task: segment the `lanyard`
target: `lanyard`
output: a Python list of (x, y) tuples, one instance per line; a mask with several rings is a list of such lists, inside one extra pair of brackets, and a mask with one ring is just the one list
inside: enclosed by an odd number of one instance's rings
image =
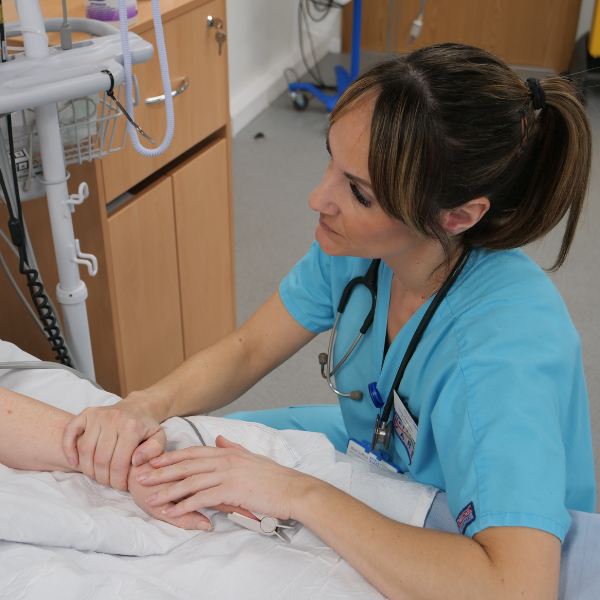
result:
[[(402, 378), (409, 363), (427, 327), (431, 321), (436, 311), (452, 286), (462, 271), (471, 253), (471, 247), (465, 247), (459, 259), (446, 280), (437, 293), (420, 322), (407, 348), (390, 391), (381, 416), (377, 415), (372, 444), (370, 444), (373, 450), (378, 443), (383, 443), (386, 450), (389, 446), (393, 425), (393, 421), (388, 422), (394, 403), (394, 391), (398, 392), (400, 398), (399, 389)], [(369, 386), (374, 404), (379, 408), (384, 406), (378, 393), (373, 397), (377, 386)]]

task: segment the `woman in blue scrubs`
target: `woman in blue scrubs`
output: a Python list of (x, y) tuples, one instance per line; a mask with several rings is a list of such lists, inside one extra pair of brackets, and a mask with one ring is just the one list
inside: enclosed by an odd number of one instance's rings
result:
[[(546, 275), (518, 247), (543, 237), (566, 216), (563, 243), (554, 268), (561, 266), (570, 248), (586, 192), (592, 154), (589, 121), (570, 83), (559, 76), (525, 82), (496, 57), (473, 47), (444, 43), (375, 66), (351, 85), (332, 113), (327, 143), (331, 158), (321, 185), (311, 195), (308, 205), (320, 215), (315, 243), (261, 309), (233, 334), (189, 360), (150, 389), (132, 394), (116, 407), (87, 409), (65, 429), (65, 452), (100, 481), (115, 485), (132, 453), (134, 466), (150, 460), (153, 469), (143, 485), (175, 482), (148, 501), (152, 507), (187, 498), (167, 510), (170, 517), (224, 503), (306, 524), (389, 598), (557, 598), (561, 544), (570, 525), (568, 509), (594, 512), (595, 490), (589, 414), (579, 339), (560, 296)], [(161, 454), (164, 441), (158, 423), (171, 416), (206, 412), (228, 404), (317, 335), (332, 328), (342, 292), (351, 279), (365, 274), (373, 258), (379, 258), (377, 303), (373, 324), (334, 379), (340, 392), (362, 391), (362, 401), (341, 397), (339, 407), (307, 407), (236, 415), (280, 428), (292, 427), (323, 431), (342, 452), (350, 438), (370, 441), (378, 410), (370, 400), (368, 386), (372, 382), (386, 399), (415, 329), (466, 247), (472, 249), (466, 264), (432, 318), (400, 382), (399, 397), (419, 428), (412, 451), (393, 433), (392, 460), (417, 481), (444, 489), (462, 536), (419, 529), (391, 521), (329, 485), (278, 465), (220, 438), (216, 447)], [(371, 295), (364, 286), (356, 288), (338, 325), (336, 360), (351, 346), (371, 306)], [(77, 456), (76, 438), (87, 451)]]

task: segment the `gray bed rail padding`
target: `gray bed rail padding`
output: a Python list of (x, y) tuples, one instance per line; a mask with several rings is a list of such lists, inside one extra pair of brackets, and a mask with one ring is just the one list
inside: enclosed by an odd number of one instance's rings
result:
[[(600, 514), (594, 514), (575, 511), (569, 511), (571, 518), (571, 525), (562, 547), (560, 575), (559, 600), (598, 600), (600, 596)], [(426, 528), (455, 533), (459, 533), (458, 527), (449, 510), (445, 492), (439, 492), (435, 498), (425, 522)]]

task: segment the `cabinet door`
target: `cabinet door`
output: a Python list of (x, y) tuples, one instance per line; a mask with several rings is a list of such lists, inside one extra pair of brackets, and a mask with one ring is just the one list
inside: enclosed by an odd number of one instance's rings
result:
[(194, 156), (172, 173), (179, 265), (184, 346), (186, 358), (217, 341), (235, 328), (234, 267), (233, 269), (231, 216), (226, 140), (221, 140)]
[[(164, 32), (172, 90), (179, 89), (186, 78), (189, 82), (187, 89), (173, 99), (175, 120), (175, 132), (170, 146), (166, 152), (154, 158), (143, 157), (134, 150), (128, 136), (123, 150), (103, 158), (102, 163), (106, 199), (107, 203), (135, 185), (227, 123), (228, 111), (227, 53), (225, 43), (219, 56), (214, 28), (207, 28), (207, 17), (211, 15), (225, 20), (225, 0), (214, 0), (165, 23)], [(146, 99), (162, 95), (163, 91), (154, 30), (141, 34), (144, 39), (155, 46), (155, 53), (149, 62), (132, 67), (138, 80), (140, 93), (140, 103), (134, 110), (135, 119), (142, 129), (160, 144), (163, 139), (166, 129), (165, 103), (145, 104)], [(114, 139), (119, 139), (125, 125), (125, 118), (121, 117)], [(152, 147), (151, 143), (139, 136), (143, 146)]]
[(147, 387), (166, 375), (183, 361), (183, 348), (175, 228), (171, 179), (165, 177), (109, 218), (108, 223), (112, 260), (120, 343), (125, 389), (121, 391), (123, 396), (132, 391)]

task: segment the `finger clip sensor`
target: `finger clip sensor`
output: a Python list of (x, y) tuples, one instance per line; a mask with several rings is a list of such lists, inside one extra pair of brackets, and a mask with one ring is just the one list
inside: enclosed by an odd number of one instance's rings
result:
[(294, 529), (297, 524), (295, 521), (285, 521), (266, 515), (262, 515), (258, 513), (252, 513), (257, 518), (253, 519), (234, 512), (229, 514), (227, 518), (237, 524), (250, 530), (265, 535), (270, 536), (274, 535), (288, 544), (291, 540), (285, 532), (284, 529)]

